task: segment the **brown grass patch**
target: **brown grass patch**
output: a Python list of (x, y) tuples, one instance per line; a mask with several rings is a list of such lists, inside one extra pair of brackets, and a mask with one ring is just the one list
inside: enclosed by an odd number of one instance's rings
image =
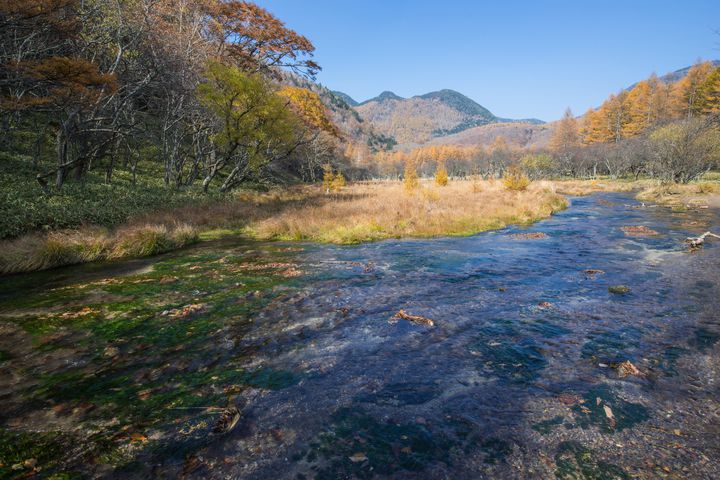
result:
[[(347, 244), (390, 238), (468, 235), (487, 230), (503, 228), (509, 224), (527, 224), (546, 217), (568, 205), (546, 182), (534, 182), (525, 191), (508, 191), (499, 180), (474, 181), (454, 181), (443, 187), (438, 186), (432, 181), (421, 181), (415, 190), (408, 192), (400, 182), (371, 182), (350, 184), (337, 193), (326, 194), (321, 186), (302, 186), (262, 193), (239, 193), (227, 200), (158, 211), (138, 216), (114, 231), (95, 227), (84, 227), (76, 230), (27, 235), (15, 240), (0, 242), (0, 274), (46, 269), (63, 265), (93, 261), (153, 255), (185, 246), (200, 239), (207, 240), (230, 234), (244, 234), (257, 239), (303, 240)], [(302, 275), (299, 270), (288, 269), (285, 273), (288, 277)]]
[(627, 192), (644, 188), (654, 184), (655, 182), (647, 180), (632, 181), (628, 181), (608, 179), (596, 180), (557, 180), (544, 182), (552, 185), (558, 193), (574, 196), (583, 196), (599, 192)]
[(498, 181), (484, 181), (479, 193), (472, 181), (455, 181), (444, 187), (436, 187), (432, 182), (422, 182), (417, 191), (407, 192), (400, 182), (381, 182), (352, 184), (342, 196), (332, 197), (326, 201), (289, 206), (279, 214), (251, 223), (247, 231), (253, 236), (262, 239), (303, 240), (346, 244), (390, 238), (411, 237), (428, 237), (450, 235), (467, 235), (491, 229), (502, 228), (509, 224), (528, 224), (566, 207), (566, 200), (549, 189), (533, 184), (527, 190), (519, 192), (509, 191)]

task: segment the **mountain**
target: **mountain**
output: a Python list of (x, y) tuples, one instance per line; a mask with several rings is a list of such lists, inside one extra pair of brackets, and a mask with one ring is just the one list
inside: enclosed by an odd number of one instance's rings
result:
[[(693, 67), (689, 66), (666, 74), (658, 78), (665, 83), (673, 83), (685, 77), (690, 69)], [(715, 60), (710, 62), (716, 67), (720, 65), (720, 60)]]
[(404, 100), (404, 98), (397, 95), (393, 92), (389, 91), (384, 91), (376, 97), (369, 99), (359, 103), (359, 105), (363, 105), (367, 104), (371, 102), (383, 102), (389, 100)]
[(372, 125), (376, 131), (388, 137), (392, 137), (400, 144), (422, 144), (434, 138), (454, 134), (470, 128), (495, 122), (497, 119), (489, 110), (462, 94), (453, 90), (446, 89), (408, 98), (401, 97), (392, 92), (386, 91), (375, 97), (360, 103), (355, 108), (363, 119)]
[(539, 149), (547, 147), (551, 138), (554, 124), (513, 121), (511, 122), (501, 122), (488, 124), (467, 129), (454, 134), (432, 139), (428, 144), (444, 144), (465, 146), (482, 145), (491, 145), (497, 137), (502, 136), (510, 147), (520, 148)]
[[(681, 69), (676, 70), (658, 77), (659, 80), (666, 84), (674, 83), (684, 78), (692, 67), (693, 66), (688, 66)], [(636, 86), (638, 82), (635, 82), (624, 90), (630, 91)], [(720, 66), (720, 60), (714, 60), (710, 62), (716, 67)]]
[(360, 104), (349, 95), (343, 92), (334, 90), (331, 93), (343, 100), (345, 103), (352, 107), (356, 107)]

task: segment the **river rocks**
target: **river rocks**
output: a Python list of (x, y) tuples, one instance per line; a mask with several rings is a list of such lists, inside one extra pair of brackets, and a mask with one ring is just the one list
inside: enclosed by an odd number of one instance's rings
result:
[(166, 310), (161, 313), (161, 316), (167, 316), (171, 318), (184, 318), (201, 311), (205, 309), (206, 304), (191, 304), (185, 306), (181, 308), (176, 309)]
[(433, 327), (435, 324), (433, 320), (425, 317), (414, 315), (408, 314), (405, 310), (401, 310), (388, 320), (390, 324), (391, 323), (397, 323), (401, 319), (408, 321), (412, 323), (429, 327)]
[(231, 407), (223, 410), (214, 427), (212, 432), (219, 434), (226, 433), (234, 429), (241, 417), (241, 411), (236, 407)]
[(510, 237), (514, 239), (540, 239), (549, 238), (547, 237), (549, 236), (542, 232), (533, 232), (529, 233), (519, 233), (511, 234)]
[(612, 286), (608, 287), (608, 291), (613, 294), (619, 295), (623, 295), (628, 293), (630, 292), (630, 288), (628, 286), (624, 285), (614, 285), (616, 286)]
[(633, 376), (644, 377), (645, 375), (632, 363), (628, 360), (618, 363), (609, 365), (616, 370), (620, 378), (624, 378), (632, 375)]
[(620, 228), (626, 236), (636, 237), (653, 236), (658, 235), (660, 233), (645, 226), (625, 226)]

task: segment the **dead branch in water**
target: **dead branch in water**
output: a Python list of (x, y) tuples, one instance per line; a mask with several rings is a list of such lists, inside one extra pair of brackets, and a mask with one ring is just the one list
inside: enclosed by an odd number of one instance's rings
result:
[(691, 237), (687, 238), (686, 241), (689, 245), (691, 249), (699, 248), (703, 245), (706, 237), (714, 237), (720, 239), (720, 235), (717, 235), (708, 231), (700, 236), (695, 238)]
[(402, 309), (392, 317), (389, 320), (390, 323), (396, 323), (398, 320), (403, 319), (409, 321), (413, 323), (430, 327), (434, 327), (434, 320), (424, 317), (409, 314)]

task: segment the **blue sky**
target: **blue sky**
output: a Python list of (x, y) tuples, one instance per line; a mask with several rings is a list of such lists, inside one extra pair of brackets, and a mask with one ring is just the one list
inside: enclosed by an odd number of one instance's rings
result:
[(500, 0), (496, 1), (353, 0), (256, 0), (290, 27), (309, 38), (316, 46), (316, 59), (323, 68), (317, 79), (329, 88), (344, 91), (360, 102), (387, 89), (405, 97), (445, 88), (454, 89), (470, 97), (499, 116), (514, 118), (536, 117), (545, 120), (558, 119), (568, 105), (577, 115), (601, 103), (606, 96), (656, 72), (660, 75), (693, 64), (698, 58), (720, 60), (720, 0), (635, 1), (631, 0), (597, 2)]

